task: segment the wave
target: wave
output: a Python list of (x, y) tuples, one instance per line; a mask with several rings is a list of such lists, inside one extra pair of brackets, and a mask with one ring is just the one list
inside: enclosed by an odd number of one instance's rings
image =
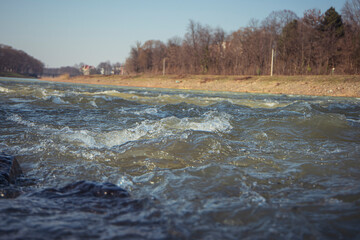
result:
[(253, 108), (274, 108), (283, 107), (289, 105), (289, 102), (283, 102), (275, 100), (265, 99), (234, 98), (229, 98), (229, 96), (220, 96), (206, 97), (202, 95), (192, 94), (168, 94), (160, 93), (151, 95), (146, 92), (138, 92), (133, 91), (127, 92), (122, 92), (115, 90), (108, 90), (104, 91), (100, 91), (92, 93), (88, 92), (82, 94), (95, 95), (101, 95), (121, 98), (126, 100), (138, 102), (144, 104), (155, 104), (159, 105), (170, 104), (177, 104), (182, 103), (191, 104), (199, 106), (209, 106), (221, 102), (227, 101), (230, 103), (235, 105), (246, 106)]
[(0, 85), (0, 92), (5, 93), (9, 93), (14, 91), (7, 88), (1, 87)]
[[(233, 128), (230, 122), (231, 116), (228, 114), (211, 111), (204, 113), (201, 117), (187, 118), (178, 118), (173, 116), (164, 118), (159, 120), (145, 120), (135, 124), (135, 126), (123, 129), (108, 132), (100, 131), (100, 132), (85, 130), (74, 130), (67, 126), (58, 129), (42, 124), (23, 119), (20, 115), (16, 114), (11, 115), (6, 119), (42, 132), (41, 135), (51, 134), (54, 139), (58, 138), (63, 141), (80, 146), (94, 148), (110, 148), (114, 146), (121, 145), (128, 142), (146, 139), (151, 139), (171, 136), (180, 134), (186, 131), (197, 131), (221, 133), (228, 133)], [(152, 114), (152, 109), (148, 111)]]
[(24, 120), (21, 116), (17, 114), (14, 114), (12, 115), (8, 117), (7, 116), (7, 120), (10, 120), (19, 124), (24, 125), (29, 127), (33, 127), (32, 128), (36, 126), (35, 123), (34, 123), (30, 121)]
[(173, 135), (179, 135), (186, 131), (199, 131), (210, 132), (225, 133), (229, 132), (232, 128), (230, 121), (230, 116), (227, 114), (218, 114), (214, 112), (209, 112), (198, 118), (183, 118), (181, 119), (173, 116), (164, 118), (160, 120), (145, 120), (133, 127), (119, 131), (114, 131), (100, 134), (98, 138), (103, 145), (110, 147), (121, 145), (127, 142), (145, 139), (149, 139), (172, 136)]
[(69, 104), (69, 102), (65, 101), (61, 98), (57, 96), (49, 96), (45, 98), (45, 100), (50, 101), (56, 104)]

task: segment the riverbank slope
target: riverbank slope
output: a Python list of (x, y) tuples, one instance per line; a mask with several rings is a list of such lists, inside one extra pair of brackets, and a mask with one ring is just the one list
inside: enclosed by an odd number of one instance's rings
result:
[(345, 75), (323, 76), (229, 76), (207, 75), (168, 75), (164, 76), (160, 75), (128, 75), (124, 76), (116, 75), (107, 76), (97, 75), (79, 76), (76, 77), (62, 76), (55, 78), (42, 78), (42, 80), (51, 81), (75, 83), (94, 84), (123, 86), (136, 87), (166, 88), (177, 89), (205, 90), (206, 91), (228, 91), (233, 92), (256, 93), (300, 95), (327, 96), (356, 97), (360, 97), (360, 75)]

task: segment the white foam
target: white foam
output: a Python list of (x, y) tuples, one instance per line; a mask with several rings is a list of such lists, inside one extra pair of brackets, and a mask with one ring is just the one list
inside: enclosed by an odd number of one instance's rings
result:
[(84, 130), (74, 131), (68, 128), (65, 128), (60, 131), (64, 133), (61, 133), (60, 135), (61, 139), (72, 143), (78, 145), (88, 147), (101, 147), (97, 141), (96, 140), (94, 136), (92, 136), (90, 131)]
[(265, 106), (272, 107), (277, 106), (279, 104), (276, 102), (268, 102), (264, 104), (267, 105)]
[(198, 118), (186, 118), (180, 119), (176, 117), (169, 117), (155, 121), (146, 120), (130, 128), (119, 131), (114, 131), (102, 134), (98, 138), (100, 145), (104, 145), (110, 147), (123, 144), (130, 141), (134, 141), (142, 139), (150, 139), (180, 134), (188, 130), (212, 132), (222, 132), (224, 133), (230, 131), (232, 128), (229, 115), (225, 114), (217, 115), (213, 112), (208, 112), (204, 117)]
[(13, 121), (16, 123), (27, 126), (28, 127), (42, 131), (48, 131), (55, 132), (55, 133), (59, 130), (50, 127), (47, 125), (43, 124), (39, 124), (28, 120), (24, 120), (20, 115), (16, 114), (12, 114), (11, 116), (7, 117), (7, 120)]
[(33, 122), (22, 119), (22, 117), (17, 114), (14, 114), (12, 115), (8, 117), (7, 116), (7, 120), (13, 121), (19, 124), (24, 125), (29, 127), (33, 127), (37, 126)]
[(224, 113), (219, 116), (214, 112), (210, 112), (206, 114), (205, 118), (200, 120), (199, 122), (195, 121), (195, 122), (188, 119), (185, 119), (185, 124), (184, 122), (185, 127), (190, 129), (193, 130), (201, 131), (216, 132), (227, 132), (232, 129), (232, 127), (229, 120), (230, 116), (229, 115)]
[(90, 105), (96, 108), (98, 108), (97, 104), (96, 104), (95, 100), (91, 101), (90, 100)]
[(354, 119), (350, 119), (348, 118), (345, 120), (352, 122), (360, 123), (360, 119), (358, 120)]
[(147, 114), (152, 115), (158, 115), (158, 109), (156, 108), (146, 108), (145, 110), (139, 111), (135, 111), (134, 114), (139, 115)]
[[(96, 132), (85, 130), (73, 130), (68, 127), (65, 127), (59, 130), (42, 124), (38, 124), (24, 119), (20, 116), (16, 114), (11, 115), (8, 119), (17, 123), (42, 131), (51, 131), (53, 137), (73, 144), (79, 146), (94, 148), (112, 148), (110, 147), (121, 145), (128, 142), (146, 139), (152, 139), (172, 136), (172, 135), (184, 138), (184, 133), (189, 130), (210, 132), (225, 133), (231, 130), (232, 128), (229, 115), (225, 113), (220, 114), (215, 112), (210, 111), (200, 117), (192, 118), (183, 118), (181, 119), (173, 116), (164, 118), (159, 120), (145, 120), (136, 124), (132, 127), (126, 129), (107, 132)], [(155, 110), (149, 110), (151, 114)]]
[(65, 101), (60, 98), (61, 97), (55, 96), (51, 96), (46, 99), (48, 99), (52, 101), (53, 103), (58, 104), (67, 104), (69, 103)]
[(1, 87), (0, 85), (0, 92), (7, 93), (13, 92), (13, 91), (7, 88)]
[(104, 91), (92, 93), (95, 95), (104, 95), (117, 96), (121, 94), (119, 91), (113, 90), (106, 90), (108, 91)]
[(129, 178), (125, 176), (121, 176), (118, 180), (117, 182), (117, 186), (118, 186), (122, 188), (130, 190), (133, 186), (133, 182)]

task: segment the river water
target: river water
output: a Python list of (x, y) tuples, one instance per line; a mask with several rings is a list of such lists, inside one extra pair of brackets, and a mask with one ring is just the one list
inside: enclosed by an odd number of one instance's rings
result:
[(67, 84), (18, 79), (0, 78), (0, 151), (16, 156), (25, 176), (7, 188), (9, 195), (0, 199), (0, 239), (360, 239), (360, 99), (299, 96), (217, 93)]

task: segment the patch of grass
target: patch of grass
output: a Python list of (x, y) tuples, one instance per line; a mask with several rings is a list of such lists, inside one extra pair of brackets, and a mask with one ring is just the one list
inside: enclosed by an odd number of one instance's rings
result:
[(0, 72), (0, 77), (6, 77), (21, 78), (34, 78), (36, 77), (26, 76), (28, 75), (23, 75), (18, 73), (6, 72)]

